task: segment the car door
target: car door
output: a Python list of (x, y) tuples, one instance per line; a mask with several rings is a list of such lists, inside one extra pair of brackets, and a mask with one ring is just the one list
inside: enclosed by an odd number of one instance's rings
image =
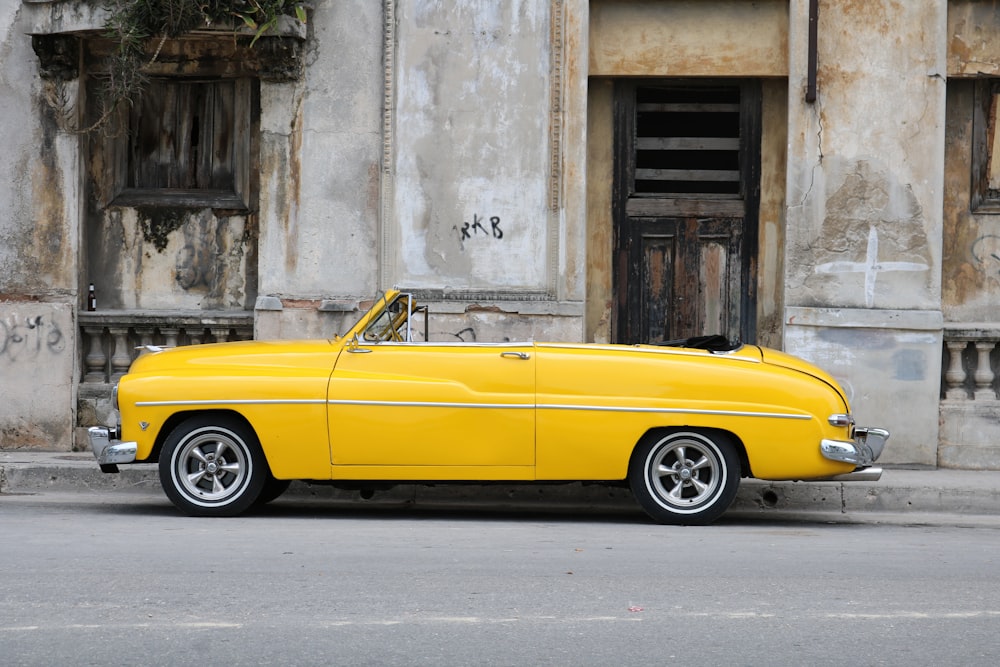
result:
[[(507, 477), (525, 479), (534, 464), (534, 422), (535, 418), (534, 345), (529, 343), (508, 344), (416, 343), (360, 340), (346, 346), (339, 357), (328, 387), (328, 409), (332, 464), (338, 466), (509, 466), (525, 468)], [(443, 472), (426, 470), (427, 477), (456, 477)], [(469, 472), (464, 473), (469, 479), (490, 478)], [(423, 477), (417, 469), (409, 472), (415, 478)]]

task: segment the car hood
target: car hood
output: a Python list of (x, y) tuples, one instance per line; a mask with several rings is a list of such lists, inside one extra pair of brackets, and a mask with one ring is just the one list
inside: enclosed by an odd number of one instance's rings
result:
[(309, 340), (305, 341), (245, 341), (185, 346), (176, 348), (162, 349), (151, 348), (141, 353), (131, 366), (129, 374), (157, 374), (165, 372), (204, 371), (209, 368), (235, 370), (267, 367), (272, 368), (301, 368), (311, 366), (322, 366), (332, 369), (333, 362), (341, 347), (336, 341), (324, 340)]
[(846, 395), (838, 383), (830, 374), (809, 362), (797, 357), (778, 350), (764, 347), (760, 348), (763, 363), (772, 365), (803, 373), (821, 380), (835, 389), (847, 403)]

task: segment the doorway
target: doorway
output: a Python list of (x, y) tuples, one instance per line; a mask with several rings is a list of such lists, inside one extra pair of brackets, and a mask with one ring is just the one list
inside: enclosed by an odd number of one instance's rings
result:
[(629, 80), (616, 83), (614, 113), (615, 138), (614, 215), (614, 341), (624, 343), (656, 343), (702, 335), (721, 334), (732, 340), (754, 341), (756, 336), (756, 288), (755, 269), (760, 191), (761, 94), (759, 83), (753, 80), (670, 81)]

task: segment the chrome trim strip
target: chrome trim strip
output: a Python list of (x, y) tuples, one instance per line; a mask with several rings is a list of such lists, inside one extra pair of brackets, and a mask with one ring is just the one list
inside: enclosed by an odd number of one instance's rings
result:
[(571, 410), (609, 412), (649, 413), (672, 414), (691, 414), (725, 416), (777, 418), (782, 419), (811, 420), (812, 416), (781, 413), (690, 409), (604, 406), (592, 406), (565, 404), (499, 404), (477, 403), (445, 402), (376, 401), (337, 399), (331, 399), (328, 403), (336, 405), (353, 405), (413, 407), (483, 408), (488, 409), (530, 409), (535, 408), (545, 410)]
[(782, 413), (694, 409), (678, 408), (655, 408), (633, 407), (598, 406), (564, 405), (556, 404), (538, 404), (538, 409), (620, 412), (656, 413), (675, 414), (690, 414), (724, 416), (757, 417), (803, 420), (811, 420), (813, 416)]
[(281, 405), (324, 404), (328, 401), (324, 399), (248, 399), (244, 400), (236, 399), (211, 399), (205, 400), (161, 401), (141, 401), (134, 403), (138, 407), (186, 406), (219, 405)]
[(654, 344), (634, 345), (612, 344), (558, 343), (548, 342), (535, 344), (540, 349), (567, 349), (591, 351), (597, 350), (608, 351), (618, 351), (627, 350), (631, 352), (646, 354), (669, 354), (675, 356), (689, 356), (703, 359), (708, 358), (725, 358), (735, 361), (757, 364), (765, 363), (762, 359), (736, 355), (748, 345), (743, 345), (738, 349), (722, 352), (713, 352), (691, 348), (667, 346), (658, 346)]
[(347, 399), (329, 399), (328, 403), (332, 405), (358, 405), (388, 407), (434, 407), (457, 408), (504, 409), (534, 409), (536, 404), (492, 403), (442, 402), (394, 401), (351, 400)]
[(541, 404), (442, 402), (359, 400), (351, 399), (258, 399), (236, 400), (215, 399), (209, 400), (163, 401), (144, 401), (135, 403), (137, 407), (234, 405), (350, 405), (384, 407), (432, 407), (445, 408), (570, 410), (608, 412), (668, 414), (693, 414), (697, 415), (806, 420), (813, 419), (808, 415), (781, 413), (673, 408), (663, 408), (630, 406), (596, 406), (565, 404)]

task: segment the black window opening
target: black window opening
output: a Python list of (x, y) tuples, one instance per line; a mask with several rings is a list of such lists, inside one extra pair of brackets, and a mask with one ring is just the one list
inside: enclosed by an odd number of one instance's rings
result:
[(640, 87), (636, 89), (633, 197), (682, 197), (741, 198), (741, 108), (740, 89), (737, 85), (717, 88), (697, 87), (676, 87), (666, 88)]

